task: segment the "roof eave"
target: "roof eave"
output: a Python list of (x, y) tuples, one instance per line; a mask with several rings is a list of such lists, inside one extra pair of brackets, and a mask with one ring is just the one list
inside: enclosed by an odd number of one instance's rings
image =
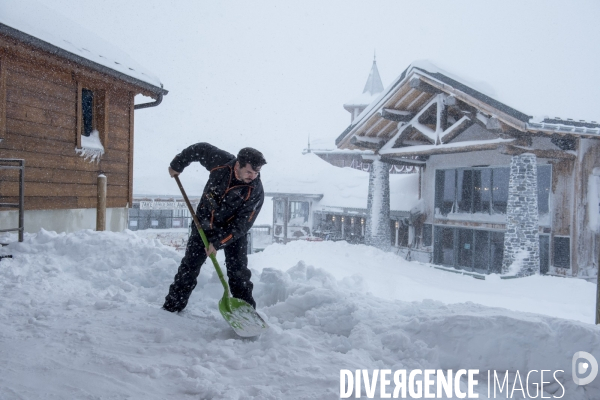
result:
[(156, 95), (165, 95), (169, 92), (162, 88), (107, 67), (85, 58), (77, 55), (30, 35), (4, 24), (0, 23), (0, 33), (16, 40), (20, 41), (44, 51), (84, 66), (96, 71), (120, 80), (138, 87)]

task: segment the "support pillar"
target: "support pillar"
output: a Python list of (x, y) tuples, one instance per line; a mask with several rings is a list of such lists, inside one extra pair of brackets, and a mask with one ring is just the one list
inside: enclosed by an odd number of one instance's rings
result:
[(389, 251), (391, 244), (390, 211), (389, 165), (375, 158), (372, 164), (369, 179), (366, 228), (365, 243), (385, 251)]
[(97, 208), (96, 227), (96, 231), (102, 231), (106, 230), (106, 208), (107, 186), (107, 179), (104, 174), (100, 174), (97, 179)]
[(537, 172), (536, 155), (526, 153), (525, 154), (513, 156), (511, 160), (507, 213), (507, 228), (504, 241), (504, 252), (502, 268), (503, 273), (514, 273), (519, 276), (526, 276), (540, 273), (539, 241), (539, 221), (537, 194)]

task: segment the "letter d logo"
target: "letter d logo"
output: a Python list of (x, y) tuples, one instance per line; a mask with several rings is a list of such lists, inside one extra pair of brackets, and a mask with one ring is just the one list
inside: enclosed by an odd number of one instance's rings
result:
[[(583, 351), (579, 351), (574, 354), (572, 361), (572, 374), (574, 382), (578, 385), (586, 385), (592, 382), (596, 377), (598, 373), (598, 363), (594, 356), (589, 353)], [(583, 378), (578, 377), (585, 374), (589, 369), (590, 372), (588, 376)], [(584, 359), (588, 362), (578, 362), (579, 359)]]

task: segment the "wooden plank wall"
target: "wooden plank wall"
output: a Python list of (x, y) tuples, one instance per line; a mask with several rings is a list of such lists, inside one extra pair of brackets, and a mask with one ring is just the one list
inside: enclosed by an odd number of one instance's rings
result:
[[(0, 158), (24, 158), (26, 163), (25, 182), (25, 208), (29, 210), (52, 209), (95, 208), (97, 194), (96, 181), (99, 173), (104, 173), (108, 179), (107, 207), (125, 207), (131, 200), (131, 140), (133, 136), (130, 110), (131, 98), (129, 91), (119, 87), (118, 80), (111, 84), (105, 84), (103, 95), (107, 104), (108, 118), (103, 117), (107, 137), (104, 155), (99, 163), (87, 161), (75, 152), (77, 141), (77, 80), (67, 67), (63, 70), (5, 53), (0, 53), (0, 67), (5, 78), (5, 102), (0, 108), (7, 117), (2, 122), (5, 132), (0, 132)], [(0, 202), (16, 202), (18, 194), (18, 173), (0, 171)], [(3, 97), (0, 92), (0, 102)]]

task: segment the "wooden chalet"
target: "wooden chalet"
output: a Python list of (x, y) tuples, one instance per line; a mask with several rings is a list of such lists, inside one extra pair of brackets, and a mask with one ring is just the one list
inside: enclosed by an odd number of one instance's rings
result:
[[(437, 264), (484, 273), (499, 272), (524, 275), (538, 272), (571, 276), (595, 275), (600, 246), (598, 220), (598, 186), (600, 171), (600, 123), (555, 118), (536, 121), (530, 116), (496, 100), (448, 76), (433, 65), (412, 65), (402, 73), (380, 96), (353, 119), (351, 124), (335, 141), (339, 149), (373, 150), (375, 155), (362, 157), (375, 166), (370, 172), (381, 175), (370, 180), (369, 193), (386, 192), (377, 188), (390, 178), (385, 171), (389, 165), (408, 165), (418, 167), (420, 176), (419, 195), (422, 200), (421, 215), (410, 228), (415, 231), (409, 247), (430, 252), (432, 261)], [(367, 233), (366, 242), (385, 249), (393, 241), (385, 224), (373, 224), (374, 229)], [(368, 216), (367, 226), (382, 215)], [(389, 209), (382, 208), (383, 218), (389, 218)], [(384, 206), (389, 199), (378, 200)], [(591, 200), (590, 193), (597, 193)]]
[[(27, 1), (3, 7), (0, 17), (0, 159), (23, 159), (25, 163), (24, 205), (25, 209), (25, 232), (36, 232), (41, 228), (62, 232), (95, 227), (98, 174), (107, 176), (107, 204), (106, 229), (116, 231), (127, 228), (127, 209), (132, 205), (134, 125), (135, 109), (157, 106), (167, 93), (158, 79), (118, 49), (42, 5)], [(17, 203), (19, 191), (18, 174), (0, 170), (0, 203)], [(16, 226), (16, 212), (0, 207), (0, 229)], [(134, 106), (134, 97), (139, 94), (153, 98), (154, 102)]]

